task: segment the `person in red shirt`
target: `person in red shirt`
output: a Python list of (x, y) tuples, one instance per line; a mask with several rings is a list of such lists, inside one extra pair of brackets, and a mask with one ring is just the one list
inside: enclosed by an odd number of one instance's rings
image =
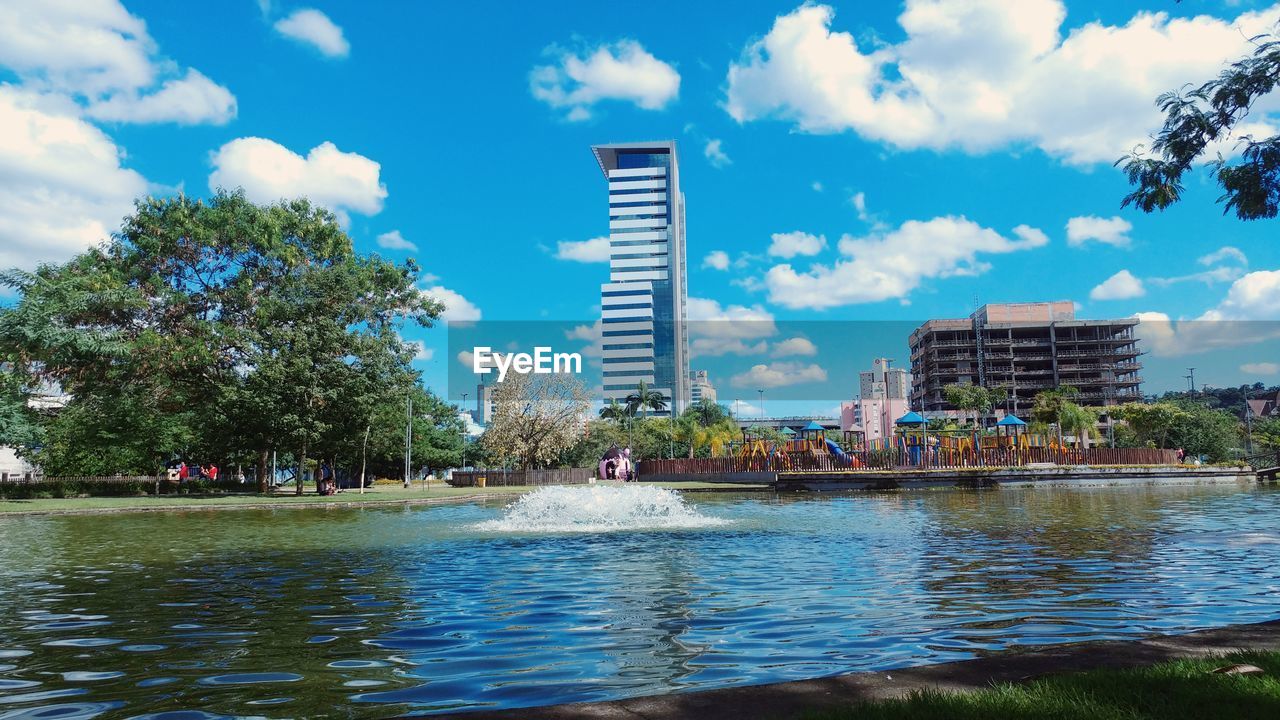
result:
[(178, 468), (178, 474), (179, 482), (185, 482), (189, 475), (189, 471), (187, 466), (185, 462), (181, 462)]
[(210, 462), (208, 469), (208, 476), (211, 481), (216, 481), (218, 476), (218, 469), (216, 465)]

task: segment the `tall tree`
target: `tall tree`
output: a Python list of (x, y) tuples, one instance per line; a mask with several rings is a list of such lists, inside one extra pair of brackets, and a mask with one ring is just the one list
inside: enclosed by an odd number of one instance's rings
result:
[(641, 417), (646, 417), (649, 410), (660, 412), (666, 409), (667, 404), (663, 394), (649, 387), (645, 381), (641, 380), (637, 386), (636, 391), (630, 394), (626, 399), (627, 406), (632, 415), (640, 414)]
[(1257, 137), (1247, 134), (1238, 137), (1230, 151), (1238, 151), (1238, 157), (1205, 157), (1215, 143), (1230, 143), (1259, 99), (1271, 93), (1280, 79), (1280, 41), (1266, 35), (1254, 38), (1254, 52), (1228, 66), (1219, 76), (1199, 86), (1163, 93), (1156, 102), (1166, 119), (1149, 148), (1138, 148), (1118, 160), (1134, 189), (1123, 198), (1122, 206), (1132, 205), (1145, 212), (1164, 209), (1181, 200), (1185, 176), (1199, 160), (1206, 160), (1223, 192), (1217, 201), (1242, 220), (1274, 218), (1280, 205), (1280, 136)]
[[(401, 265), (358, 255), (331, 213), (300, 200), (259, 207), (237, 193), (220, 192), (206, 202), (184, 197), (140, 200), (116, 237), (64, 264), (43, 266), (33, 273), (8, 272), (0, 280), (20, 294), (17, 304), (0, 312), (0, 356), (28, 385), (57, 384), (73, 398), (52, 425), (77, 417), (79, 426), (60, 435), (89, 447), (129, 437), (135, 451), (116, 456), (120, 471), (154, 471), (167, 457), (195, 452), (206, 458), (256, 456), (261, 483), (270, 449), (295, 450), (301, 467), (311, 451), (333, 457), (354, 427), (376, 399), (376, 385), (388, 382), (407, 386), (415, 378), (398, 331), (405, 323), (429, 326), (442, 308), (416, 288), (418, 269), (412, 262)], [(37, 457), (37, 461), (57, 464), (56, 456)]]

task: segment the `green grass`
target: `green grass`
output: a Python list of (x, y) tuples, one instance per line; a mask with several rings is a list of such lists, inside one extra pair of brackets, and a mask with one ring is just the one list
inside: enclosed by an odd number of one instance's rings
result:
[[(378, 485), (362, 494), (357, 490), (348, 490), (336, 496), (318, 496), (310, 489), (302, 496), (296, 496), (288, 489), (272, 494), (260, 495), (255, 493), (233, 494), (137, 496), (123, 497), (91, 497), (0, 500), (0, 514), (79, 512), (84, 511), (188, 509), (206, 507), (248, 507), (268, 505), (367, 504), (459, 500), (478, 497), (498, 497), (516, 495), (536, 489), (530, 486), (503, 486), (480, 488), (454, 488), (439, 482), (434, 482), (424, 491), (420, 482), (408, 490), (396, 484)], [(686, 483), (654, 483), (661, 486), (694, 491), (712, 488), (759, 489), (759, 486), (690, 482)]]
[[(840, 711), (805, 714), (806, 720), (987, 720), (994, 717), (1023, 720), (1133, 720), (1149, 718), (1164, 720), (1199, 720), (1205, 718), (1280, 718), (1280, 652), (1243, 652), (1217, 657), (1174, 661), (1145, 668), (1125, 670), (1098, 670), (1046, 677), (1022, 684), (1001, 684), (986, 690), (971, 692), (918, 691), (903, 699), (860, 704)], [(1265, 670), (1263, 675), (1229, 675), (1212, 673), (1212, 669), (1236, 663), (1253, 664)]]

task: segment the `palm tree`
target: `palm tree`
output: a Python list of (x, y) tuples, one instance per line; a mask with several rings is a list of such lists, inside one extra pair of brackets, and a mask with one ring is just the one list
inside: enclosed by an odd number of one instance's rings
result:
[(609, 403), (603, 406), (599, 412), (599, 417), (606, 420), (612, 420), (616, 422), (620, 425), (633, 414), (627, 405), (619, 403), (617, 399), (610, 399)]
[(648, 387), (643, 379), (638, 385), (636, 391), (626, 397), (626, 406), (629, 412), (633, 415), (640, 411), (642, 417), (647, 417), (647, 410), (652, 410), (659, 413), (667, 408), (665, 397), (659, 392)]

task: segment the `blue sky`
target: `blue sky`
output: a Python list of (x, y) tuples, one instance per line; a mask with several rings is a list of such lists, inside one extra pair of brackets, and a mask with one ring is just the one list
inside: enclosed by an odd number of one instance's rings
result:
[[(1084, 318), (1159, 313), (1172, 319), (1280, 320), (1280, 258), (1274, 222), (1244, 223), (1222, 215), (1208, 174), (1193, 176), (1183, 204), (1151, 217), (1118, 207), (1128, 185), (1110, 161), (1159, 126), (1152, 99), (1183, 82), (1200, 82), (1246, 49), (1242, 37), (1275, 26), (1280, 6), (1246, 2), (967, 2), (849, 3), (742, 2), (729, 13), (709, 2), (527, 4), (272, 2), (183, 3), (99, 0), (77, 3), (16, 2), (0, 12), (0, 135), (0, 238), (0, 265), (65, 259), (115, 224), (140, 192), (209, 194), (211, 184), (242, 185), (257, 200), (302, 192), (340, 212), (360, 250), (416, 259), (430, 276), (425, 285), (463, 319), (594, 321), (607, 268), (584, 242), (607, 234), (606, 189), (589, 144), (675, 137), (688, 206), (689, 285), (699, 317), (906, 321), (966, 315), (975, 302), (1073, 299)], [(1280, 377), (1272, 348), (1234, 344), (1197, 375), (1216, 385)], [(442, 388), (450, 364), (443, 330), (409, 335), (426, 343), (420, 366), (432, 387)], [(1276, 102), (1263, 102), (1251, 119), (1254, 132), (1269, 131)], [(884, 354), (906, 358), (905, 340)]]

